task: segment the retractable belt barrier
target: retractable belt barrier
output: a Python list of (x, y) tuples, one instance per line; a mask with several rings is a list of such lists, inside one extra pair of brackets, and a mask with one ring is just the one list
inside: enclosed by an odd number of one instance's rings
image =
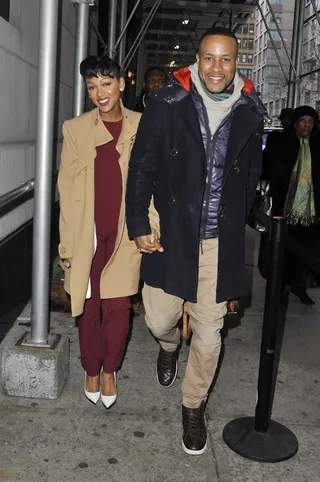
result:
[(283, 425), (271, 420), (271, 416), (277, 367), (276, 358), (280, 351), (278, 336), (280, 323), (284, 323), (285, 319), (283, 304), (286, 299), (283, 278), (283, 270), (285, 249), (291, 250), (316, 273), (320, 275), (320, 260), (307, 251), (287, 235), (287, 227), (285, 219), (281, 217), (270, 217), (255, 207), (252, 215), (266, 227), (269, 235), (269, 258), (265, 299), (258, 381), (258, 392), (255, 417), (244, 417), (233, 420), (226, 425), (223, 431), (223, 437), (226, 444), (236, 453), (248, 459), (263, 462), (278, 462), (289, 459), (298, 452), (298, 441), (293, 432)]

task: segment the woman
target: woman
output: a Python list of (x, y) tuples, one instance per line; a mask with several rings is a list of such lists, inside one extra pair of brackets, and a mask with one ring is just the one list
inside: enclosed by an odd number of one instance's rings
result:
[[(288, 236), (298, 243), (312, 255), (317, 256), (319, 252), (320, 234), (320, 136), (316, 128), (319, 118), (317, 112), (309, 106), (302, 106), (295, 109), (292, 115), (293, 127), (283, 133), (282, 142), (278, 146), (278, 152), (274, 156), (270, 172), (271, 184), (271, 194), (273, 201), (273, 215), (285, 216), (288, 226)], [(312, 273), (309, 267), (302, 262), (295, 254), (288, 252), (285, 269), (286, 282), (290, 285), (291, 291), (305, 304), (310, 305), (315, 304), (307, 293), (306, 289), (309, 284)]]
[[(81, 63), (80, 71), (85, 81), (90, 99), (96, 108), (63, 124), (64, 140), (58, 182), (60, 197), (60, 236), (59, 253), (65, 274), (65, 289), (71, 296), (72, 315), (78, 318), (81, 361), (85, 371), (85, 396), (96, 405), (101, 395), (102, 403), (109, 408), (117, 399), (116, 374), (122, 359), (129, 327), (130, 307), (129, 297), (138, 291), (140, 260), (141, 256), (133, 241), (129, 241), (125, 219), (125, 191), (130, 153), (135, 137), (141, 114), (124, 109), (119, 93), (125, 89), (125, 81), (121, 76), (119, 67), (111, 58), (90, 56)], [(103, 366), (103, 371), (100, 381), (100, 373)]]

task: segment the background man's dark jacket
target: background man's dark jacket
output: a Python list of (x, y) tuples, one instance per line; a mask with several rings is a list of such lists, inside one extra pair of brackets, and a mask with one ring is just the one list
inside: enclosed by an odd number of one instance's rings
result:
[[(130, 239), (150, 233), (148, 210), (152, 193), (160, 219), (161, 242), (165, 252), (142, 256), (141, 277), (150, 286), (161, 288), (166, 292), (192, 302), (197, 301), (198, 261), (200, 249), (200, 229), (202, 205), (206, 179), (206, 159), (197, 112), (190, 94), (191, 78), (187, 68), (177, 72), (172, 85), (155, 94), (148, 104), (141, 120), (130, 160), (126, 202), (127, 210), (127, 223)], [(219, 246), (217, 302), (240, 297), (244, 293), (245, 235), (246, 219), (252, 206), (261, 169), (262, 147), (262, 116), (257, 107), (258, 103), (254, 98), (253, 83), (246, 82), (243, 94), (246, 101), (233, 111), (231, 129), (225, 162), (219, 214)]]

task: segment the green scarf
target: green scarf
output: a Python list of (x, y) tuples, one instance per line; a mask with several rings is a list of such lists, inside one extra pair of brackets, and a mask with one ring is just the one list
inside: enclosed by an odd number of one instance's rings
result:
[(295, 225), (309, 226), (317, 220), (316, 216), (312, 176), (312, 160), (308, 138), (300, 138), (300, 148), (298, 157), (293, 170), (287, 195), (285, 204), (284, 215), (288, 224)]

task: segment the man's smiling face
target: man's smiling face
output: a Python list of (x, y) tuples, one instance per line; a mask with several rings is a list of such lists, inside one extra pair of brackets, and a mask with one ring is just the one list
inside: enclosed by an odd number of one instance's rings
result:
[(237, 67), (238, 51), (238, 46), (235, 39), (227, 36), (219, 35), (208, 35), (202, 40), (197, 57), (198, 68), (200, 77), (210, 92), (215, 94), (224, 92), (233, 82)]

